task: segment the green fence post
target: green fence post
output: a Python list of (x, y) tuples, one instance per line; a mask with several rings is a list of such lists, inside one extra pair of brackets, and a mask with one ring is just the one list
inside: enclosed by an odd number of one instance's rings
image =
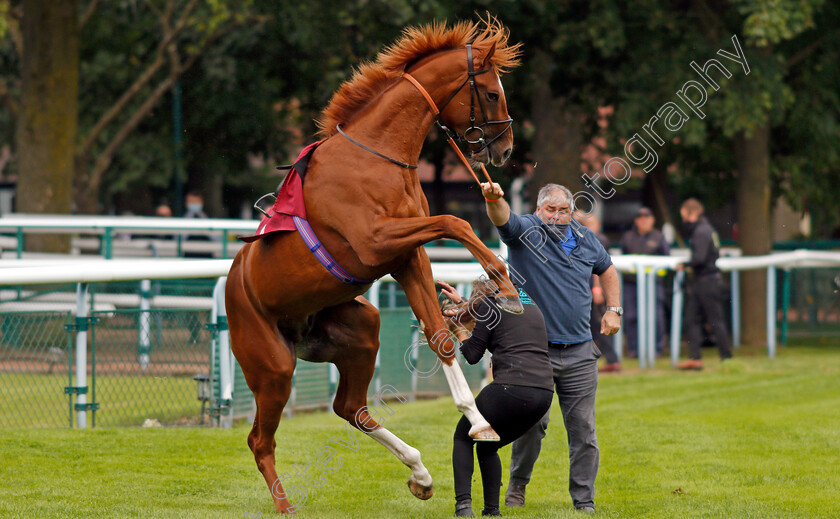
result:
[(73, 393), (67, 390), (73, 386), (72, 380), (73, 362), (73, 327), (72, 312), (67, 312), (67, 323), (64, 328), (67, 332), (67, 341), (66, 345), (68, 366), (67, 365), (68, 385), (64, 392), (68, 395), (68, 410), (69, 414), (68, 421), (68, 427), (73, 428)]
[(782, 317), (780, 325), (780, 344), (785, 345), (787, 344), (788, 325), (788, 312), (790, 300), (791, 284), (791, 280), (792, 274), (791, 270), (785, 269), (783, 273), (782, 311)]
[(104, 255), (105, 259), (112, 259), (113, 254), (112, 239), (113, 239), (112, 232), (113, 229), (110, 227), (105, 227), (103, 237), (102, 239), (101, 252)]
[(18, 259), (21, 259), (24, 249), (24, 235), (22, 227), (18, 227), (16, 232), (17, 236), (17, 245), (16, 250)]

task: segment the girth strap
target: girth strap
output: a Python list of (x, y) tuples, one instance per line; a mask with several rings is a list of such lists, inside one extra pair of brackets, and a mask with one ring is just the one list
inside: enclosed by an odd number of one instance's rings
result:
[(373, 283), (374, 280), (368, 280), (357, 278), (348, 272), (338, 264), (336, 260), (328, 253), (313, 231), (307, 220), (296, 216), (292, 216), (295, 226), (309, 249), (319, 262), (332, 274), (344, 283), (356, 285), (365, 285)]

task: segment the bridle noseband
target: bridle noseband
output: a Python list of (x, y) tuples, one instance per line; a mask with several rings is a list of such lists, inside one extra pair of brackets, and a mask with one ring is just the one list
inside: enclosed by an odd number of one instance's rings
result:
[[(412, 76), (406, 72), (402, 77), (408, 80), (417, 88), (427, 101), (436, 119), (436, 123), (447, 136), (450, 142), (466, 164), (466, 160), (451, 140), (455, 139), (472, 145), (479, 144), (482, 146), (476, 151), (472, 151), (473, 154), (480, 153), (508, 131), (512, 124), (513, 118), (497, 121), (488, 120), (484, 106), (478, 93), (475, 77), (490, 71), (492, 67), (477, 71), (474, 70), (472, 49), (471, 44), (466, 44), (468, 69), (467, 77), (442, 105), (439, 109), (424, 87)], [(449, 128), (442, 119), (442, 112), (467, 83), (469, 83), (470, 93), (470, 126), (461, 134)], [(366, 146), (351, 138), (341, 129), (341, 125), (337, 123), (336, 128), (339, 133), (353, 144), (362, 148), (401, 167), (416, 169), (418, 165), (411, 165), (397, 160), (380, 153)], [(506, 124), (505, 129), (489, 140), (485, 140), (484, 126), (492, 124)], [(476, 99), (484, 122), (476, 125), (475, 109)], [(476, 139), (470, 139), (469, 134), (478, 132)]]

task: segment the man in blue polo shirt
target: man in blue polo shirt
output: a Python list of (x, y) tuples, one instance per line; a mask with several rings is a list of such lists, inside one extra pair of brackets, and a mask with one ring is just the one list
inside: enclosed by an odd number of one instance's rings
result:
[[(589, 323), (592, 299), (589, 281), (593, 273), (599, 275), (607, 306), (601, 325), (602, 334), (613, 335), (619, 330), (621, 317), (619, 278), (609, 255), (595, 235), (572, 217), (573, 194), (566, 188), (556, 184), (547, 184), (539, 190), (536, 213), (521, 216), (513, 213), (503, 197), (504, 193), (498, 184), (484, 183), (482, 187), (487, 204), (488, 215), (509, 248), (511, 275), (542, 311), (545, 317), (554, 382), (568, 436), (570, 462), (569, 489), (575, 508), (585, 512), (595, 512), (594, 487), (599, 461), (594, 410), (598, 374), (597, 361), (601, 354), (593, 340)], [(530, 479), (549, 420), (549, 412), (543, 419), (513, 444), (509, 485), (505, 501), (507, 506), (524, 506), (525, 488)]]

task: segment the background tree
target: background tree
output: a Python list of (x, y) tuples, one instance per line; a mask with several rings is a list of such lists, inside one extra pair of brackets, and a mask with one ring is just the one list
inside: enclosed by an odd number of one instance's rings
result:
[[(17, 115), (17, 132), (18, 170), (17, 205), (27, 211), (37, 213), (70, 213), (73, 167), (73, 154), (76, 136), (78, 101), (78, 51), (79, 45), (78, 0), (25, 0), (22, 5), (22, 18), (20, 6), (15, 6), (14, 12), (20, 25), (21, 84)], [(27, 246), (36, 250), (61, 251), (68, 249), (69, 237), (36, 236), (30, 236)]]
[[(97, 90), (122, 91), (117, 97), (91, 96), (92, 100), (110, 99), (110, 103), (98, 104), (85, 111), (86, 129), (77, 152), (75, 173), (76, 201), (79, 212), (96, 212), (103, 178), (120, 149), (184, 73), (188, 71), (209, 49), (234, 30), (259, 20), (251, 10), (251, 2), (181, 0), (147, 1), (136, 4), (110, 4), (101, 6), (85, 50), (91, 53), (90, 70), (95, 73), (87, 77), (99, 79), (85, 90), (88, 95)], [(109, 81), (107, 76), (114, 70), (113, 63), (121, 58), (130, 65), (121, 67), (122, 77), (118, 76)], [(123, 35), (116, 51), (103, 40), (115, 33)]]

